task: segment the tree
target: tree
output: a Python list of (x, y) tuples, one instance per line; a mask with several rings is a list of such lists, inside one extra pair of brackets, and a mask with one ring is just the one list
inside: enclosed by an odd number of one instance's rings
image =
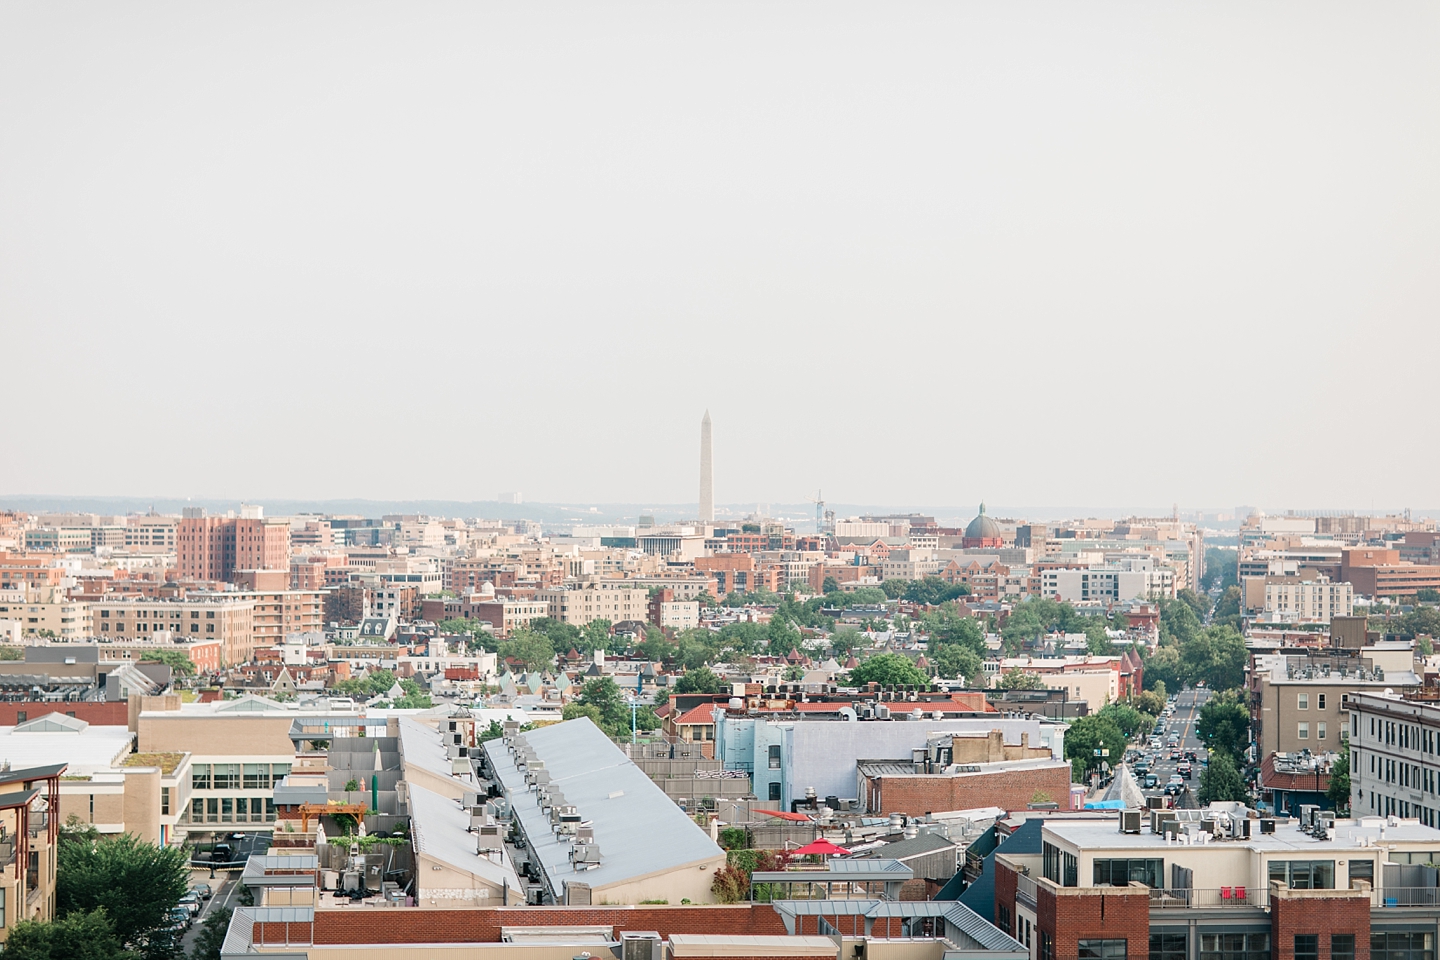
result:
[(1209, 599), (1188, 588), (1182, 588), (1177, 592), (1176, 599), (1187, 604), (1192, 610), (1198, 619), (1203, 620), (1211, 610), (1211, 604)]
[(862, 636), (857, 628), (848, 625), (840, 627), (830, 634), (829, 645), (833, 654), (838, 657), (860, 647), (863, 643)]
[(584, 684), (576, 701), (585, 706), (592, 706), (599, 710), (605, 722), (612, 725), (622, 722), (628, 727), (629, 719), (628, 703), (615, 680), (611, 677), (592, 678)]
[(1162, 641), (1172, 640), (1184, 646), (1201, 632), (1202, 624), (1190, 605), (1178, 600), (1163, 600), (1161, 604), (1160, 632)]
[(827, 595), (841, 591), (838, 580), (832, 576), (828, 576), (823, 579), (822, 586), (822, 593)]
[(910, 581), (902, 579), (891, 579), (885, 581), (881, 584), (881, 588), (888, 599), (894, 600), (903, 597), (909, 586)]
[(1205, 560), (1205, 572), (1201, 578), (1201, 588), (1207, 591), (1217, 586), (1223, 591), (1238, 583), (1238, 553), (1236, 548), (1209, 547), (1206, 551)]
[(1212, 622), (1216, 625), (1227, 626), (1237, 631), (1241, 629), (1243, 619), (1241, 609), (1241, 592), (1239, 587), (1235, 585), (1226, 587), (1220, 598), (1216, 603), (1213, 612)]
[(695, 669), (689, 670), (676, 682), (675, 692), (679, 694), (694, 693), (716, 694), (722, 691), (722, 680), (706, 666), (701, 666)]
[[(1098, 769), (1104, 761), (1112, 767), (1121, 762), (1125, 748), (1125, 736), (1111, 719), (1095, 714), (1073, 720), (1065, 737), (1065, 751), (1067, 759), (1071, 760), (1076, 778), (1082, 782), (1092, 770)], [(1108, 755), (1096, 755), (1097, 750), (1108, 750)]]
[(1143, 691), (1130, 698), (1130, 704), (1138, 710), (1153, 717), (1159, 716), (1165, 708), (1166, 700), (1163, 688), (1159, 691)]
[(673, 656), (677, 651), (676, 645), (665, 638), (664, 634), (658, 628), (650, 627), (646, 631), (645, 639), (636, 645), (636, 652), (647, 660), (658, 662), (666, 660)]
[(227, 908), (213, 909), (205, 920), (194, 942), (191, 954), (192, 960), (220, 960), (222, 947), (227, 933), (232, 911)]
[(801, 638), (799, 630), (784, 617), (776, 615), (771, 620), (768, 626), (768, 644), (770, 654), (776, 656), (785, 656), (798, 648)]
[(927, 679), (909, 658), (900, 654), (888, 653), (870, 657), (850, 672), (849, 680), (852, 685), (862, 685), (874, 682), (883, 685), (927, 685)]
[[(4, 954), (7, 960), (132, 960), (138, 955), (125, 949), (116, 935), (113, 922), (102, 907), (91, 911), (76, 911), (47, 922), (35, 920), (22, 920), (15, 923), (5, 944)], [(219, 957), (218, 943), (214, 956)]]
[(598, 649), (607, 650), (612, 649), (612, 642), (611, 631), (613, 624), (609, 619), (598, 618), (589, 622), (581, 631), (581, 637), (577, 647), (580, 652), (589, 654)]
[(1415, 598), (1417, 602), (1422, 603), (1440, 604), (1440, 591), (1435, 588), (1425, 587), (1427, 588), (1420, 588), (1416, 591)]
[(1244, 781), (1235, 763), (1228, 754), (1221, 752), (1212, 754), (1201, 778), (1198, 800), (1202, 805), (1217, 801), (1233, 801), (1248, 802), (1249, 798)]
[(189, 878), (187, 858), (181, 846), (158, 847), (126, 834), (92, 841), (74, 840), (60, 844), (57, 853), (56, 915), (104, 909), (113, 923), (116, 936), (125, 947), (138, 947), (144, 957), (164, 956), (156, 950), (157, 945), (167, 943), (170, 911), (186, 891)]
[(1342, 750), (1337, 760), (1332, 764), (1329, 784), (1326, 795), (1332, 802), (1337, 812), (1345, 813), (1349, 810), (1351, 795), (1351, 789), (1348, 751)]
[(1248, 655), (1242, 636), (1230, 627), (1207, 627), (1180, 648), (1181, 676), (1192, 685), (1203, 680), (1211, 689), (1228, 690), (1242, 686)]
[(1178, 648), (1172, 645), (1161, 647), (1145, 659), (1144, 664), (1143, 684), (1145, 689), (1178, 689), (1183, 685), (1180, 676), (1180, 654)]
[(929, 635), (932, 650), (941, 645), (959, 644), (982, 658), (987, 654), (984, 632), (980, 624), (972, 618), (958, 614), (953, 604), (943, 605), (938, 611), (926, 613), (920, 621)]
[(933, 652), (932, 660), (937, 676), (948, 679), (958, 679), (963, 677), (972, 687), (983, 675), (983, 660), (970, 649), (959, 644), (945, 644)]
[(1226, 691), (1209, 698), (1202, 708), (1197, 724), (1197, 733), (1212, 752), (1222, 752), (1237, 759), (1244, 753), (1250, 742), (1249, 728), (1250, 718), (1247, 708), (1235, 691)]
[(176, 676), (193, 676), (197, 669), (186, 653), (176, 650), (155, 649), (145, 651), (141, 657), (141, 662), (158, 662), (170, 667)]
[(1154, 722), (1154, 715), (1142, 712), (1133, 706), (1123, 703), (1113, 702), (1107, 704), (1098, 711), (1099, 715), (1112, 721), (1127, 738), (1132, 738), (1139, 732), (1150, 729)]
[(1003, 673), (996, 681), (995, 688), (1002, 690), (1033, 690), (1044, 689), (1044, 684), (1041, 678), (1036, 674), (1027, 672), (1019, 668), (1014, 668)]
[(441, 635), (468, 636), (471, 649), (479, 648), (494, 653), (498, 648), (498, 642), (489, 623), (478, 619), (453, 618), (444, 620), (437, 624), (437, 630)]
[(519, 662), (528, 670), (537, 670), (550, 665), (555, 658), (555, 650), (547, 635), (528, 630), (519, 630), (509, 639), (500, 644), (499, 654), (502, 660), (513, 659)]
[(544, 636), (550, 641), (552, 648), (556, 651), (567, 651), (571, 648), (581, 643), (582, 631), (578, 627), (550, 617), (541, 617), (531, 622), (528, 629), (533, 632)]
[(927, 576), (922, 579), (909, 582), (902, 597), (913, 603), (929, 605), (937, 605), (969, 594), (969, 587), (962, 584), (951, 584), (936, 576)]

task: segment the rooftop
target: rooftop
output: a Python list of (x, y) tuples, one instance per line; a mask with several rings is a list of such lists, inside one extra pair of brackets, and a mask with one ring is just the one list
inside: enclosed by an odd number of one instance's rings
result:
[(122, 766), (129, 767), (159, 767), (164, 775), (173, 774), (185, 757), (185, 753), (137, 753), (131, 755), (124, 760)]
[(530, 746), (543, 763), (551, 784), (562, 790), (565, 803), (576, 807), (583, 821), (590, 821), (600, 853), (600, 865), (578, 872), (570, 861), (571, 843), (554, 835), (548, 815), (528, 790), (525, 780), (504, 740), (491, 740), (483, 746), (490, 766), (501, 783), (535, 855), (555, 893), (563, 892), (563, 880), (574, 879), (597, 889), (655, 873), (722, 860), (725, 853), (588, 718), (579, 718), (517, 736)]
[[(1328, 839), (1322, 840), (1302, 831), (1298, 822), (1277, 820), (1273, 834), (1253, 833), (1249, 839), (1216, 840), (1206, 846), (1248, 849), (1258, 853), (1277, 853), (1307, 856), (1319, 853), (1336, 854), (1376, 847), (1383, 841), (1385, 846), (1403, 845), (1407, 848), (1440, 850), (1440, 829), (1424, 826), (1414, 819), (1363, 817), (1356, 819), (1337, 819)], [(1177, 846), (1147, 829), (1135, 834), (1120, 833), (1116, 818), (1102, 820), (1048, 820), (1044, 827), (1044, 834), (1078, 850), (1143, 849), (1161, 850)]]
[(58, 756), (68, 760), (68, 773), (81, 776), (115, 768), (127, 755), (131, 749), (132, 735), (126, 727), (93, 725), (77, 731), (28, 732), (11, 727), (0, 727), (0, 761), (7, 761), (14, 769), (50, 765)]
[(507, 882), (510, 889), (519, 890), (524, 888), (504, 851), (497, 852), (497, 860), (477, 853), (475, 835), (469, 832), (470, 814), (455, 801), (411, 783), (409, 787), (409, 802), (413, 840), (416, 853), (434, 858), (497, 886)]

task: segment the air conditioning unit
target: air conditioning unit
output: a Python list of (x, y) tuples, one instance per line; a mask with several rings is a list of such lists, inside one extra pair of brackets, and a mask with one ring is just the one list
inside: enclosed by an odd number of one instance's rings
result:
[(503, 849), (503, 834), (499, 824), (481, 825), (476, 829), (477, 845), (477, 852), (482, 854)]
[(664, 945), (658, 933), (649, 931), (639, 932), (623, 931), (620, 933), (621, 949), (620, 960), (664, 960)]
[(1137, 810), (1122, 810), (1120, 818), (1120, 832), (1128, 834), (1139, 834), (1141, 831), (1142, 815), (1142, 811)]
[(599, 866), (601, 860), (601, 853), (598, 844), (592, 843), (585, 844), (577, 843), (571, 847), (570, 859), (577, 869), (582, 869)]
[(1260, 832), (1262, 835), (1267, 834), (1275, 834), (1276, 822), (1274, 818), (1265, 817), (1260, 819)]

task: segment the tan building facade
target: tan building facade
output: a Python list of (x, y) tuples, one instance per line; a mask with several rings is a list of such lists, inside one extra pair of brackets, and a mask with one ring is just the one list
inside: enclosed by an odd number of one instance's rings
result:
[(594, 620), (605, 619), (615, 623), (628, 620), (643, 621), (647, 619), (649, 590), (635, 587), (623, 580), (597, 580), (581, 586), (541, 590), (537, 598), (548, 605), (548, 617), (570, 624), (582, 627)]
[(256, 621), (257, 602), (254, 598), (228, 595), (207, 595), (183, 600), (163, 600), (139, 598), (106, 599), (93, 605), (92, 618), (94, 636), (119, 640), (152, 638), (159, 634), (203, 640), (220, 640), (223, 660), (227, 664), (243, 663), (249, 660), (257, 644)]

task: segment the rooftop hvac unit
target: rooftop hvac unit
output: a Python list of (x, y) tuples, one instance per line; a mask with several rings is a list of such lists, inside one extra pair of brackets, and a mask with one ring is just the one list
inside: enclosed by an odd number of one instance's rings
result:
[(453, 760), (459, 758), (461, 749), (458, 745), (452, 744), (446, 744), (446, 750), (447, 758)]
[(577, 842), (588, 843), (594, 841), (594, 829), (593, 824), (586, 822), (582, 822), (577, 829), (576, 834)]
[(583, 906), (592, 904), (590, 884), (567, 880), (564, 883), (564, 901), (567, 906)]
[(599, 844), (591, 843), (583, 844), (577, 843), (572, 846), (570, 856), (571, 861), (578, 869), (599, 866), (601, 859)]
[(640, 932), (622, 931), (620, 935), (621, 947), (621, 960), (663, 960), (664, 955), (663, 942), (657, 932)]
[(1142, 812), (1137, 809), (1135, 810), (1122, 810), (1120, 818), (1120, 832), (1128, 834), (1139, 834), (1141, 831), (1141, 822)]
[(1260, 820), (1260, 834), (1275, 834), (1276, 822), (1274, 818), (1267, 817)]
[(483, 794), (473, 791), (465, 791), (462, 795), (461, 801), (461, 806), (466, 808), (471, 809), (485, 805), (486, 799)]
[(503, 835), (501, 829), (498, 825), (486, 825), (476, 829), (477, 845), (477, 852), (482, 854), (503, 849)]
[(1308, 804), (1303, 804), (1299, 806), (1300, 818), (1300, 826), (1302, 830), (1313, 826), (1317, 818), (1317, 814), (1319, 809), (1318, 805)]
[(1173, 811), (1162, 809), (1155, 809), (1150, 812), (1150, 816), (1152, 833), (1159, 834), (1163, 832), (1163, 824), (1170, 822), (1179, 822)]
[(1147, 804), (1147, 808), (1151, 810), (1165, 810), (1165, 798), (1162, 796), (1152, 796), (1146, 798)]
[(888, 720), (890, 716), (890, 710), (888, 706), (884, 704), (877, 704), (875, 708), (875, 718), (881, 720)]

